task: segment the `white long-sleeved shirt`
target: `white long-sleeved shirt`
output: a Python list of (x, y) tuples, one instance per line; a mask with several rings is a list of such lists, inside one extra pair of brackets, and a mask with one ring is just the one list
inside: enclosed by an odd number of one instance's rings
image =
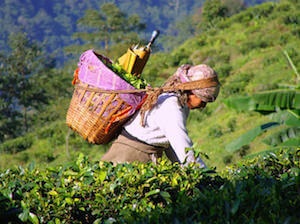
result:
[[(166, 148), (166, 152), (169, 158), (173, 161), (177, 161), (181, 163), (195, 161), (194, 154), (192, 150), (187, 153), (185, 152), (186, 148), (190, 148), (194, 145), (188, 134), (186, 127), (186, 123), (189, 112), (189, 108), (180, 106), (178, 99), (175, 93), (164, 93), (159, 96), (157, 103), (145, 116), (145, 125), (141, 126), (141, 118), (140, 113), (137, 113), (124, 127), (127, 132), (140, 140), (152, 145)], [(201, 160), (197, 159), (197, 162), (204, 166), (206, 165)]]

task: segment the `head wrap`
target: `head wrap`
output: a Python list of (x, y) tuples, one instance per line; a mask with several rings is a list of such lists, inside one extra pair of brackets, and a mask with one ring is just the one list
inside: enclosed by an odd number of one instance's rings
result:
[[(212, 68), (207, 65), (203, 64), (193, 66), (188, 64), (184, 64), (178, 68), (174, 75), (178, 77), (182, 83), (199, 80), (211, 78), (216, 79), (219, 84), (218, 78), (217, 74)], [(217, 97), (219, 93), (220, 88), (220, 84), (216, 86), (205, 88), (201, 88), (193, 90), (192, 89), (192, 93), (199, 97), (202, 101), (207, 102), (214, 102)]]

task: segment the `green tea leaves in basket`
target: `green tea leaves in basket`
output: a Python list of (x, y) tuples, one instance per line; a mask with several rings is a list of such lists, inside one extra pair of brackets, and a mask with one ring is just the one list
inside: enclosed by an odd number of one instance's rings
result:
[(109, 65), (110, 69), (113, 71), (123, 79), (137, 89), (144, 89), (148, 84), (146, 80), (139, 76), (133, 75), (135, 74), (128, 73), (124, 70), (120, 64), (116, 63), (113, 63)]

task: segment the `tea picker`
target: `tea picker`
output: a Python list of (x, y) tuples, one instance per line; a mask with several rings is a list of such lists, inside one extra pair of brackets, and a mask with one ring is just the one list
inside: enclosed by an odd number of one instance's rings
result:
[[(74, 73), (74, 78), (72, 83), (75, 87), (66, 118), (66, 122), (69, 127), (80, 135), (89, 142), (95, 144), (105, 144), (111, 141), (119, 132), (123, 125), (141, 106), (146, 94), (146, 84), (140, 76), (146, 63), (149, 58), (151, 51), (151, 46), (159, 35), (159, 31), (154, 31), (152, 35), (151, 39), (147, 45), (143, 47), (130, 47), (125, 54), (120, 57), (116, 63), (103, 55), (99, 54), (92, 49), (88, 50), (81, 55), (78, 63), (78, 67)], [(133, 82), (136, 86), (132, 86)]]
[[(160, 33), (155, 31), (148, 45), (144, 47), (131, 47), (115, 62), (93, 50), (86, 51), (80, 57), (78, 67), (75, 71), (73, 83), (75, 88), (67, 114), (67, 125), (89, 142), (93, 144), (106, 144), (115, 139), (111, 147), (101, 160), (115, 162), (124, 162), (139, 161), (146, 162), (161, 156), (163, 150), (172, 162), (199, 162), (201, 166), (205, 166), (200, 158), (194, 158), (193, 150), (187, 154), (184, 149), (192, 147), (192, 143), (187, 134), (185, 126), (189, 108), (192, 109), (205, 106), (207, 102), (213, 102), (217, 97), (220, 85), (216, 73), (207, 65), (183, 65), (178, 68), (175, 74), (170, 77), (162, 87), (152, 87), (146, 83), (142, 83), (143, 78), (141, 74), (151, 52), (151, 45)], [(152, 116), (148, 116), (150, 109)]]
[(107, 152), (102, 156), (101, 161), (113, 162), (114, 164), (132, 162), (136, 161), (141, 162), (155, 162), (165, 153), (168, 158), (173, 162), (177, 162), (183, 165), (191, 163), (195, 163), (199, 164), (201, 168), (205, 167), (205, 164), (200, 157), (194, 154), (193, 143), (188, 134), (186, 125), (189, 111), (195, 109), (203, 109), (209, 102), (213, 102), (217, 97), (219, 90), (219, 84), (216, 72), (208, 66), (203, 64), (197, 65), (190, 65), (186, 64), (179, 67), (175, 73), (167, 80), (161, 88), (147, 89), (147, 97), (140, 109), (130, 120), (123, 125), (122, 130)]

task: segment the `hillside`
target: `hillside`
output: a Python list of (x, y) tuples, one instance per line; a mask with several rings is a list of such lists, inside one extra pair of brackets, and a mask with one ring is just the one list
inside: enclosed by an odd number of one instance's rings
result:
[[(93, 9), (100, 11), (100, 6), (108, 1), (102, 0), (98, 1), (92, 0), (83, 1), (77, 0), (69, 1), (51, 0), (53, 1), (39, 0), (29, 0), (27, 1), (17, 0), (15, 1), (0, 1), (0, 23), (1, 27), (0, 40), (0, 49), (7, 49), (7, 43), (8, 37), (11, 33), (22, 32), (26, 32), (31, 38), (40, 42), (47, 50), (50, 54), (54, 54), (60, 66), (67, 61), (68, 55), (62, 50), (67, 46), (80, 43), (81, 42), (72, 35), (80, 30), (78, 24), (78, 20), (83, 17), (86, 10)], [(197, 1), (193, 0), (185, 1), (169, 1), (167, 5), (165, 1), (156, 0), (146, 1), (137, 1), (131, 2), (114, 0), (108, 2), (116, 4), (125, 14), (137, 14), (146, 26), (145, 30), (140, 33), (140, 38), (147, 38), (149, 32), (155, 29), (160, 29), (164, 34), (166, 41), (168, 36), (179, 36), (181, 33), (177, 31), (176, 23), (184, 18), (188, 15), (195, 13), (200, 8), (204, 1)], [(246, 6), (250, 6), (270, 0), (246, 0), (242, 1)], [(161, 43), (166, 48), (167, 43)], [(191, 35), (185, 32), (184, 36)]]
[[(290, 86), (299, 87), (299, 77), (290, 64), (285, 52), (287, 52), (299, 72), (300, 53), (298, 48), (299, 44), (299, 10), (295, 1), (283, 1), (279, 4), (269, 3), (251, 8), (220, 23), (215, 28), (188, 40), (169, 55), (159, 55), (157, 60), (153, 57), (147, 68), (153, 68), (148, 76), (153, 76), (157, 69), (165, 68), (161, 74), (164, 80), (166, 74), (170, 74), (175, 70), (167, 65), (178, 65), (184, 63), (198, 64), (204, 62), (214, 67), (221, 78), (222, 87), (220, 96), (214, 104), (208, 106), (204, 112), (193, 112), (190, 121), (190, 133), (202, 151), (210, 157), (209, 163), (221, 168), (225, 162), (240, 158), (239, 153), (233, 154), (225, 150), (226, 146), (240, 135), (263, 123), (270, 122), (272, 118), (255, 112), (238, 112), (227, 107), (224, 103), (226, 99), (236, 96), (247, 96), (261, 91), (279, 89), (283, 86)], [(264, 133), (247, 146), (246, 155), (266, 150), (270, 147), (260, 141), (267, 135)]]
[[(294, 86), (299, 89), (299, 79), (297, 82), (297, 71), (300, 71), (300, 52), (298, 46), (300, 46), (300, 13), (299, 0), (284, 0), (277, 3), (266, 3), (248, 9), (231, 17), (217, 22), (210, 28), (198, 35), (186, 40), (184, 44), (176, 47), (171, 53), (155, 52), (151, 57), (146, 67), (143, 75), (154, 86), (158, 86), (182, 64), (187, 63), (197, 64), (206, 63), (215, 68), (219, 75), (222, 85), (221, 93), (216, 102), (210, 105), (203, 111), (195, 111), (191, 114), (188, 125), (189, 132), (199, 151), (208, 156), (205, 160), (210, 167), (215, 167), (220, 170), (224, 169), (226, 165), (235, 163), (243, 157), (263, 151), (270, 148), (261, 141), (269, 132), (264, 133), (258, 137), (242, 151), (232, 153), (225, 149), (227, 145), (244, 133), (259, 125), (271, 121), (271, 117), (254, 111), (246, 112), (241, 112), (228, 108), (225, 103), (226, 99), (236, 96), (247, 96), (265, 90), (272, 90), (289, 86)], [(96, 162), (110, 145), (98, 146), (88, 144), (77, 135), (67, 129), (64, 118), (46, 124), (41, 124), (39, 130), (2, 145), (0, 164), (1, 170), (16, 165), (24, 165), (34, 162), (41, 167), (57, 165), (72, 161), (82, 152)], [(71, 96), (67, 95), (54, 104), (50, 109), (62, 115), (66, 113)], [(64, 85), (69, 85), (68, 91), (72, 91), (71, 80), (78, 59), (74, 59), (73, 64), (65, 68), (63, 72), (69, 72), (70, 76), (69, 80), (65, 80)], [(293, 63), (296, 68), (292, 68), (289, 58)], [(16, 150), (3, 150), (12, 148)]]

